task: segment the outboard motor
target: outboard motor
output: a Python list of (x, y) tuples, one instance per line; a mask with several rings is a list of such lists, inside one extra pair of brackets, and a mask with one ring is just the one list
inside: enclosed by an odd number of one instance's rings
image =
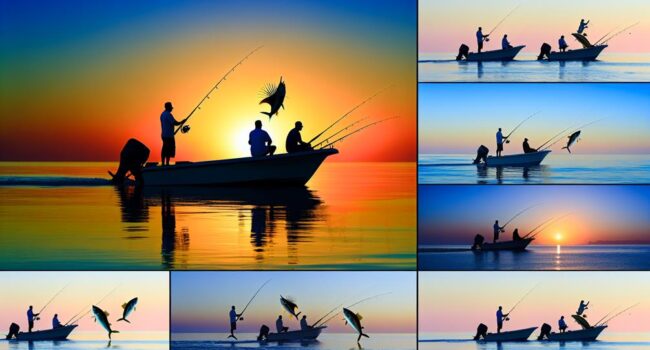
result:
[(480, 340), (481, 337), (485, 338), (487, 334), (488, 328), (485, 324), (482, 323), (478, 325), (477, 329), (477, 333), (474, 337), (474, 340)]
[(264, 325), (262, 325), (260, 329), (260, 332), (257, 338), (258, 341), (262, 341), (263, 340), (268, 339), (268, 335), (270, 330), (268, 326)]
[(120, 163), (116, 174), (111, 174), (113, 178), (112, 182), (118, 185), (122, 185), (129, 171), (135, 178), (137, 185), (141, 185), (143, 182), (141, 171), (149, 156), (150, 151), (144, 144), (137, 140), (132, 138), (127, 141), (120, 154)]
[(543, 44), (540, 49), (540, 53), (537, 59), (538, 60), (543, 60), (545, 56), (548, 59), (550, 59), (550, 55), (552, 47), (547, 43), (543, 43)]
[(463, 56), (466, 60), (468, 57), (469, 52), (469, 48), (467, 45), (463, 44), (461, 44), (458, 55), (456, 58), (457, 62), (458, 61), (462, 60)]
[(474, 239), (474, 242), (471, 248), (473, 250), (477, 250), (481, 248), (483, 243), (484, 243), (485, 239), (482, 235), (478, 234), (477, 234)]
[(545, 323), (541, 326), (540, 330), (540, 334), (537, 339), (538, 340), (543, 340), (544, 338), (548, 338), (548, 337), (551, 333), (552, 328), (549, 324)]
[(486, 163), (488, 154), (489, 154), (489, 150), (486, 146), (482, 145), (477, 149), (477, 154), (476, 158), (473, 162), (473, 164), (478, 164), (482, 161)]
[(9, 330), (9, 332), (6, 337), (7, 340), (9, 340), (17, 336), (18, 332), (19, 334), (20, 327), (19, 325), (15, 323), (11, 323)]

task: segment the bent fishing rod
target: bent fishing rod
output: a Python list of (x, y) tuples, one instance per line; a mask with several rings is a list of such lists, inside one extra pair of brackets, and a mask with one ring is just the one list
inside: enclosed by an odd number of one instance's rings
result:
[(538, 283), (525, 294), (506, 314), (508, 316), (512, 313), (521, 302), (535, 289), (539, 286), (539, 283)]
[(308, 143), (311, 144), (339, 122), (345, 118), (357, 109), (364, 105), (366, 103), (373, 99), (378, 95), (392, 86), (393, 85), (390, 85), (378, 91), (374, 94), (357, 105), (343, 115), (334, 122), (331, 124), (324, 130), (311, 139)]
[(269, 279), (261, 285), (245, 306), (241, 313), (239, 315), (240, 320), (246, 310), (255, 298), (265, 285), (269, 283), (271, 280)]
[(37, 315), (40, 315), (54, 299), (70, 285), (70, 283), (68, 283), (61, 289), (37, 312)]
[(538, 235), (545, 231), (550, 225), (567, 217), (568, 216), (569, 216), (573, 213), (568, 213), (566, 214), (561, 216), (555, 219), (546, 225), (538, 232), (531, 236), (533, 237), (530, 238), (534, 238)]
[(515, 215), (508, 221), (502, 226), (504, 228), (516, 218), (525, 212), (533, 208), (541, 205), (542, 204), (538, 203), (522, 210)]
[(505, 135), (505, 139), (509, 142), (509, 137), (522, 125), (527, 121), (536, 115), (542, 112), (540, 111), (538, 111), (529, 116), (523, 120), (506, 136)]
[(339, 134), (347, 130), (361, 122), (368, 119), (368, 117), (364, 117), (350, 124), (339, 130), (330, 136), (321, 141), (315, 145), (311, 147), (315, 148), (319, 146), (324, 143), (329, 142), (329, 140), (333, 138)]
[(510, 15), (521, 6), (521, 3), (514, 8), (504, 17), (503, 17), (487, 35), (488, 36), (492, 34)]
[[(87, 315), (87, 314), (91, 312), (92, 309), (88, 309), (92, 306), (92, 304), (83, 309), (75, 315), (68, 321), (63, 325), (67, 325), (66, 326), (72, 323), (73, 324), (77, 322)], [(93, 305), (98, 305), (102, 303), (105, 299), (113, 293), (115, 292), (119, 286), (114, 287), (112, 290), (96, 303)], [(87, 310), (85, 313), (81, 314), (83, 310)]]
[[(384, 292), (386, 293), (382, 293), (371, 296), (360, 300), (346, 307), (347, 308), (349, 308), (359, 304), (366, 301), (382, 296), (389, 294), (391, 294), (391, 292)], [(322, 325), (324, 325), (339, 314), (341, 312), (340, 311), (328, 318), (323, 322), (322, 321)]]
[(323, 146), (322, 146), (318, 149), (322, 149), (333, 146), (335, 144), (342, 141), (346, 138), (355, 134), (365, 129), (381, 123), (392, 119), (399, 118), (397, 116), (393, 117), (392, 117), (373, 122), (374, 123), (367, 124), (346, 134), (335, 140), (327, 143)]
[[(575, 132), (579, 131), (579, 130), (587, 127), (591, 125), (600, 121), (604, 120), (606, 118), (602, 118), (597, 120), (596, 120), (582, 125), (574, 129), (569, 133), (568, 134), (569, 136)], [(542, 151), (548, 149), (554, 145), (561, 140), (563, 139), (561, 138), (559, 138), (549, 145), (542, 149), (537, 149)]]
[[(243, 58), (233, 66), (230, 70), (226, 72), (220, 80), (214, 85), (189, 114), (181, 123), (174, 132), (174, 134), (178, 133), (179, 131), (183, 129), (186, 123), (190, 118), (197, 110), (201, 109), (200, 107), (209, 97), (212, 92), (217, 90), (220, 84), (227, 79), (227, 77), (247, 59), (252, 55), (264, 46), (259, 46), (250, 52)], [(184, 130), (189, 130), (188, 128)]]

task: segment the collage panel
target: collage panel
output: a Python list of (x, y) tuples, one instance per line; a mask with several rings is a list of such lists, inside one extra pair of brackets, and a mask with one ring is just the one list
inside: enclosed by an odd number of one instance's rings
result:
[(295, 271), (286, 272), (220, 271), (179, 271), (171, 273), (172, 308), (171, 317), (172, 349), (254, 349), (388, 349), (405, 350), (416, 349), (416, 308), (417, 292), (415, 271), (377, 272), (317, 272)]
[(640, 350), (650, 348), (650, 272), (513, 272), (419, 272), (419, 297), (418, 301), (419, 331), (418, 345), (421, 350), (485, 350), (500, 349), (507, 350), (548, 349)]
[(525, 186), (421, 185), (418, 192), (419, 209), (418, 249), (420, 270), (593, 270), (650, 270), (650, 215), (650, 185), (529, 185)]
[(127, 350), (163, 350), (169, 348), (169, 272), (118, 272), (98, 271), (76, 272), (40, 272), (32, 271), (10, 272), (0, 272), (0, 320), (3, 331), (7, 332), (0, 342), (0, 350), (42, 349), (77, 350), (113, 348)]
[(479, 0), (453, 1), (419, 0), (419, 82), (650, 82), (650, 43), (646, 39), (650, 33), (650, 9), (646, 1), (638, 0), (598, 1), (584, 0), (563, 1), (559, 0), (534, 1), (502, 0), (488, 2)]
[(416, 268), (416, 131), (417, 0), (267, 2), (175, 1), (160, 3), (134, 3), (128, 0), (91, 2), (71, 0), (58, 3), (2, 2), (2, 20), (0, 80), (2, 127), (0, 131), (0, 223), (3, 234), (0, 246), (0, 269), (13, 270), (226, 270), (289, 269), (395, 270)]

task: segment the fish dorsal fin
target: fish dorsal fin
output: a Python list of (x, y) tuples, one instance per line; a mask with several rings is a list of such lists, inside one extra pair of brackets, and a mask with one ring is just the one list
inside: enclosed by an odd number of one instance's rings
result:
[(108, 311), (103, 311), (106, 317), (108, 317), (110, 315)]
[(127, 303), (123, 303), (125, 304), (122, 304), (122, 308), (125, 309), (127, 305)]
[(356, 314), (357, 318), (360, 320), (364, 319), (363, 318), (363, 316), (361, 314), (357, 313)]

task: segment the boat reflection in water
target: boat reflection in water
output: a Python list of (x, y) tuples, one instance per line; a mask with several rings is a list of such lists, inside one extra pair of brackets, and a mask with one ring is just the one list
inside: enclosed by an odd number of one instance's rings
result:
[[(202, 214), (220, 212), (230, 216), (235, 215), (239, 231), (248, 230), (250, 234), (250, 245), (255, 253), (254, 259), (260, 263), (264, 260), (267, 247), (277, 243), (279, 232), (286, 231), (286, 253), (289, 264), (298, 264), (298, 243), (311, 241), (309, 231), (314, 224), (325, 219), (325, 215), (320, 208), (322, 201), (305, 187), (269, 188), (244, 187), (240, 188), (171, 187), (153, 187), (138, 188), (131, 186), (116, 189), (119, 196), (123, 229), (127, 234), (126, 239), (147, 238), (139, 233), (149, 232), (150, 211), (161, 209), (161, 250), (162, 265), (166, 269), (173, 269), (186, 263), (182, 258), (185, 254), (175, 254), (179, 251), (188, 252), (190, 245), (190, 226), (178, 223), (177, 210), (182, 211), (181, 217), (196, 213), (197, 219)], [(209, 233), (216, 240), (223, 239), (226, 246), (224, 234), (215, 224)]]

